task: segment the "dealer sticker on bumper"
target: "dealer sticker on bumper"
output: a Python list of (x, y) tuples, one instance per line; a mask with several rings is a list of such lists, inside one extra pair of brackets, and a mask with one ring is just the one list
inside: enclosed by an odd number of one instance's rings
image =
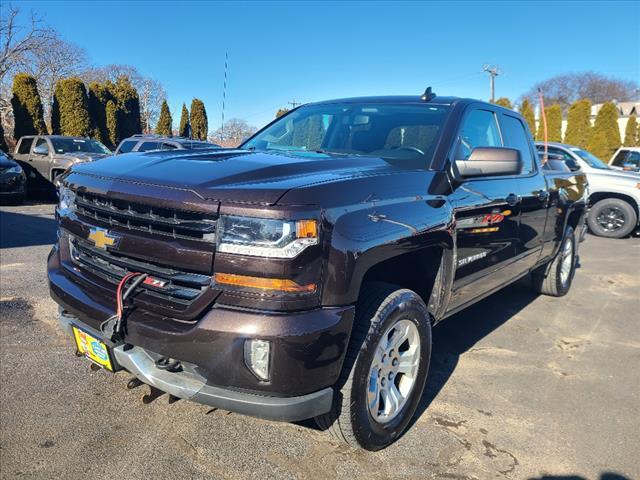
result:
[(85, 332), (73, 326), (73, 331), (78, 351), (83, 354), (89, 359), (100, 366), (110, 371), (113, 371), (113, 367), (108, 348), (104, 343)]

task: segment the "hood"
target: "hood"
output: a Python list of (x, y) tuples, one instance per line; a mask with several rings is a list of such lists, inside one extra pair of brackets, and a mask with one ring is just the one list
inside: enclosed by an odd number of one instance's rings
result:
[(624, 171), (612, 169), (592, 169), (587, 173), (590, 175), (600, 175), (606, 177), (611, 177), (612, 180), (627, 180), (636, 182), (636, 183), (640, 181), (640, 172), (636, 172)]
[(238, 150), (227, 150), (219, 152), (211, 151), (201, 153), (186, 152), (180, 153), (163, 151), (117, 155), (107, 158), (102, 161), (74, 166), (73, 172), (121, 181), (148, 184), (190, 190), (207, 199), (221, 201), (273, 205), (289, 190), (314, 185), (343, 181), (370, 176), (378, 176), (409, 171), (377, 157), (353, 157), (314, 153), (254, 152)]
[(62, 160), (66, 160), (73, 163), (79, 163), (90, 162), (110, 156), (106, 154), (93, 153), (83, 152), (71, 152), (63, 154), (56, 154), (55, 157)]

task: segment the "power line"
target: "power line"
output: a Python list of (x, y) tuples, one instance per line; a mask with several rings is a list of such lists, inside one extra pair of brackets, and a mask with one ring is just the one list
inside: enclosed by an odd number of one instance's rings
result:
[(490, 80), (490, 101), (493, 103), (495, 100), (495, 77), (501, 73), (496, 66), (491, 66), (486, 63), (483, 67), (483, 71), (489, 74)]
[(303, 103), (300, 102), (297, 102), (294, 98), (293, 100), (288, 102), (288, 104), (292, 106), (292, 108), (295, 108)]

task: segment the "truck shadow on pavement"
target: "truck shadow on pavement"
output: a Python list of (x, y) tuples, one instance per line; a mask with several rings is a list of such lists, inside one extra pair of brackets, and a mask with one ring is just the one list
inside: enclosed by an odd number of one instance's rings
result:
[(472, 348), (475, 344), (501, 326), (535, 300), (538, 296), (530, 286), (529, 280), (523, 279), (511, 285), (483, 300), (444, 320), (433, 328), (431, 362), (424, 393), (408, 430), (429, 407), (453, 374), (458, 364), (460, 356)]
[(0, 249), (33, 246), (52, 244), (56, 241), (57, 222), (53, 216), (45, 215), (37, 215), (15, 212), (8, 210), (2, 210), (0, 213)]
[[(538, 477), (529, 477), (528, 480), (588, 480), (587, 478), (579, 475), (545, 475)], [(630, 478), (623, 475), (611, 472), (604, 472), (599, 476), (597, 480), (631, 480)]]

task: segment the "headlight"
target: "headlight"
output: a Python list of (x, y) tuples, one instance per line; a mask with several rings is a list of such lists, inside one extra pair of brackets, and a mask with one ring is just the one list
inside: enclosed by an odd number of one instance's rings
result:
[(67, 187), (61, 185), (59, 189), (59, 203), (58, 208), (61, 213), (67, 213), (73, 211), (75, 208), (75, 192)]
[(296, 256), (306, 248), (318, 244), (318, 235), (317, 222), (313, 220), (305, 220), (289, 221), (233, 216), (221, 216), (218, 222), (218, 252), (273, 258), (292, 258)]
[(22, 173), (22, 169), (20, 165), (16, 165), (16, 166), (10, 168), (4, 171), (6, 172), (4, 173), (20, 174)]

